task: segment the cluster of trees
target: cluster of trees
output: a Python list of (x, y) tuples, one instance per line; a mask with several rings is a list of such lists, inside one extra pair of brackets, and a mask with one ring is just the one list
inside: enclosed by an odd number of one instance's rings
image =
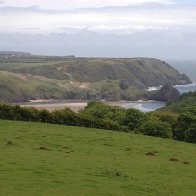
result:
[(196, 143), (196, 106), (193, 106), (186, 111), (180, 114), (177, 121), (177, 124), (175, 132), (175, 136), (177, 140), (188, 141), (186, 142)]
[(128, 131), (132, 131), (146, 135), (159, 137), (164, 138), (171, 138), (176, 140), (189, 142), (196, 143), (196, 106), (191, 107), (184, 112), (179, 114), (168, 111), (157, 111), (148, 113), (144, 113), (136, 109), (131, 108), (126, 110), (120, 107), (106, 105), (100, 102), (91, 101), (88, 105), (84, 110), (80, 111), (80, 115), (89, 115), (89, 116), (104, 120), (109, 120), (113, 122)]
[(106, 105), (100, 102), (96, 102), (92, 101), (88, 105), (84, 110), (80, 111), (80, 114), (87, 114), (94, 117), (101, 119), (108, 120), (110, 120), (118, 124), (122, 127), (123, 126), (128, 131), (133, 131), (137, 133), (141, 133), (145, 135), (155, 136), (165, 138), (172, 138), (172, 127), (170, 123), (165, 121), (161, 117), (160, 119), (158, 114), (150, 113), (144, 113), (136, 109), (131, 108), (127, 110), (117, 106), (112, 106)]
[(15, 120), (33, 122), (38, 122), (56, 124), (72, 126), (81, 126), (94, 128), (98, 128), (112, 130), (118, 131), (123, 130), (125, 130), (125, 128), (116, 123), (111, 120), (107, 119), (100, 119), (95, 117), (88, 114), (84, 114), (76, 113), (69, 109), (69, 108), (58, 110), (51, 112), (50, 112), (46, 110), (39, 110), (34, 108), (28, 107), (22, 107), (18, 105), (0, 104), (0, 119), (9, 120)]
[(182, 113), (187, 111), (190, 107), (195, 106), (196, 106), (196, 91), (192, 91), (194, 92), (190, 92), (182, 94), (179, 100), (177, 101), (168, 102), (166, 106), (167, 107), (165, 107), (160, 110), (165, 111), (170, 111), (176, 113)]
[(88, 103), (86, 108), (82, 110), (78, 113), (73, 112), (72, 110), (68, 109), (57, 110), (53, 112), (50, 112), (46, 110), (38, 110), (34, 108), (30, 108), (22, 107), (15, 105), (0, 104), (0, 119), (17, 120), (39, 122), (50, 123), (55, 124), (96, 128), (106, 129), (118, 131), (132, 131), (146, 135), (159, 137), (166, 138), (172, 138), (176, 140), (184, 141), (194, 143), (196, 143), (196, 106), (193, 106), (185, 112), (178, 114), (166, 111), (159, 111), (148, 113), (144, 113), (138, 110), (134, 109), (124, 109), (120, 107), (107, 105), (100, 102), (92, 101)]

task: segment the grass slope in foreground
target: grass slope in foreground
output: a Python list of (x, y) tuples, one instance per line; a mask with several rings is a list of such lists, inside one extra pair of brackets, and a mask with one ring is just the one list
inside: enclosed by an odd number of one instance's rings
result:
[[(158, 195), (187, 196), (196, 195), (196, 189), (195, 185), (196, 175), (196, 145), (149, 137), (127, 133), (122, 133), (110, 131), (53, 125), (49, 125), (36, 123), (30, 123), (5, 121), (0, 120), (0, 146), (1, 150), (0, 163), (0, 185), (1, 195), (66, 195)], [(173, 162), (168, 160), (172, 158), (177, 158), (180, 162)], [(155, 156), (146, 156), (147, 152), (154, 152)], [(40, 147), (48, 147), (44, 150), (40, 150)], [(183, 161), (187, 161), (191, 164), (183, 164)]]

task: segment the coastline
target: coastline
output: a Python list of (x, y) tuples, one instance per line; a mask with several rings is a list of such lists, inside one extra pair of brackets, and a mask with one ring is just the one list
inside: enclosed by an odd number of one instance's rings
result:
[[(60, 101), (54, 100), (44, 100), (38, 99), (40, 100), (33, 100), (33, 102), (31, 101), (32, 102), (19, 103), (20, 106), (25, 107), (33, 107), (39, 109), (45, 109), (49, 111), (53, 111), (58, 109), (62, 109), (69, 108), (74, 111), (77, 112), (80, 110), (85, 108), (90, 100), (83, 101), (81, 100), (58, 100)], [(128, 101), (121, 100), (117, 101), (107, 101), (103, 100), (100, 102), (102, 102), (109, 105), (122, 107), (123, 108), (127, 108), (127, 105), (135, 104), (136, 105), (155, 103), (160, 103), (162, 102), (151, 100), (146, 100)]]
[[(38, 109), (45, 109), (51, 111), (57, 110), (58, 109), (62, 109), (69, 108), (74, 111), (77, 112), (80, 110), (85, 108), (90, 100), (61, 100), (47, 99), (49, 100), (43, 99), (39, 99), (35, 100), (29, 100), (29, 102), (16, 103), (24, 107), (34, 107)], [(154, 108), (152, 109), (154, 110), (161, 105), (164, 107), (165, 103), (165, 102), (158, 101), (152, 100), (146, 100), (141, 99), (133, 101), (117, 100), (97, 100), (107, 104), (114, 106), (117, 106), (125, 108), (134, 108), (139, 109), (143, 111), (150, 111), (150, 107)], [(193, 83), (186, 85), (179, 85), (177, 86), (180, 90), (181, 93), (188, 92), (196, 89), (196, 84), (194, 81)]]

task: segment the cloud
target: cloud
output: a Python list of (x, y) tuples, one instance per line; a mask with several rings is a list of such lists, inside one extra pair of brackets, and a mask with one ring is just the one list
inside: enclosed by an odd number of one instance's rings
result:
[(59, 55), (74, 54), (80, 56), (136, 56), (173, 57), (184, 56), (191, 59), (195, 56), (194, 51), (196, 43), (196, 6), (190, 6), (174, 4), (174, 1), (166, 0), (99, 0), (71, 0), (63, 0), (59, 1), (49, 0), (45, 1), (41, 0), (5, 0), (4, 4), (0, 4), (0, 50), (22, 50), (42, 54), (54, 54)]
[(3, 4), (5, 2), (0, 0), (0, 4)]
[(45, 36), (38, 34), (31, 35), (17, 34), (4, 34), (0, 33), (0, 44), (1, 42), (0, 50), (12, 50), (29, 51), (35, 54), (58, 55), (68, 55), (73, 54), (77, 56), (88, 56), (119, 57), (131, 57), (142, 56), (160, 58), (164, 59), (169, 58), (173, 59), (186, 58), (195, 59), (195, 55), (196, 33), (186, 33), (179, 37), (174, 30), (166, 30), (161, 30), (153, 31), (149, 30), (142, 32), (124, 35), (106, 34), (102, 35), (98, 33), (82, 32), (75, 34), (68, 34), (64, 33), (52, 34)]
[(42, 0), (5, 0), (5, 4), (6, 6), (23, 7), (38, 6), (42, 9), (65, 9), (84, 8), (100, 7), (113, 6), (124, 6), (136, 4), (149, 3), (169, 4), (172, 3), (172, 0), (122, 0), (96, 0), (62, 0), (58, 1), (54, 0), (47, 0), (47, 2)]
[(173, 5), (161, 6), (156, 6), (152, 4), (147, 5), (112, 7), (99, 8), (79, 9), (70, 10), (64, 11), (42, 10), (36, 7), (20, 8), (14, 8), (4, 7), (0, 8), (0, 31), (4, 32), (39, 33), (43, 34), (58, 33), (77, 33), (81, 31), (95, 32), (99, 33), (130, 34), (137, 32), (142, 32), (148, 30), (154, 30), (175, 29), (179, 32), (184, 32), (192, 30), (195, 31), (196, 27), (196, 7), (185, 7)]

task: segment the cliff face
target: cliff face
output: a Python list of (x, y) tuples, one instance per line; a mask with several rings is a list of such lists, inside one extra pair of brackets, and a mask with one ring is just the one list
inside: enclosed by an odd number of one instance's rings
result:
[(125, 59), (110, 59), (97, 58), (93, 59), (78, 59), (71, 64), (65, 64), (57, 65), (57, 68), (59, 68), (63, 71), (69, 75), (71, 75), (72, 79), (82, 82), (93, 82), (91, 83), (98, 82), (104, 80), (123, 80), (127, 81), (130, 85), (141, 88), (145, 88), (149, 86), (155, 86), (162, 85), (169, 82), (174, 85), (177, 84), (184, 84), (191, 83), (191, 81), (184, 73), (183, 75), (166, 63), (161, 61), (157, 59), (141, 58)]
[(151, 99), (160, 101), (169, 102), (174, 101), (178, 101), (180, 99), (180, 95), (179, 91), (170, 84), (168, 83), (166, 84), (158, 91), (154, 93), (151, 97)]
[(50, 79), (65, 80), (71, 80), (79, 82), (87, 82), (94, 83), (99, 82), (105, 80), (123, 80), (127, 82), (132, 86), (139, 88), (145, 88), (150, 86), (154, 86), (163, 85), (166, 83), (170, 83), (174, 85), (179, 84), (184, 84), (191, 83), (191, 81), (184, 73), (183, 75), (166, 63), (161, 61), (157, 59), (141, 58), (123, 59), (101, 58), (74, 58), (74, 59), (66, 61), (62, 63), (53, 65), (48, 65), (32, 67), (27, 67), (19, 69), (12, 71), (19, 73), (36, 75), (45, 77)]
[(169, 83), (172, 85), (181, 84), (187, 84), (192, 82), (185, 74), (181, 74), (176, 70), (166, 63), (157, 59), (143, 58), (79, 58), (72, 57), (62, 58), (49, 58), (35, 57), (15, 58), (11, 56), (9, 59), (0, 59), (0, 101), (2, 100), (11, 102), (24, 101), (31, 99), (37, 99), (41, 98), (46, 99), (90, 99), (94, 98), (101, 99), (108, 99), (117, 100), (119, 99), (134, 100), (148, 97), (145, 90), (148, 86), (157, 86)]

